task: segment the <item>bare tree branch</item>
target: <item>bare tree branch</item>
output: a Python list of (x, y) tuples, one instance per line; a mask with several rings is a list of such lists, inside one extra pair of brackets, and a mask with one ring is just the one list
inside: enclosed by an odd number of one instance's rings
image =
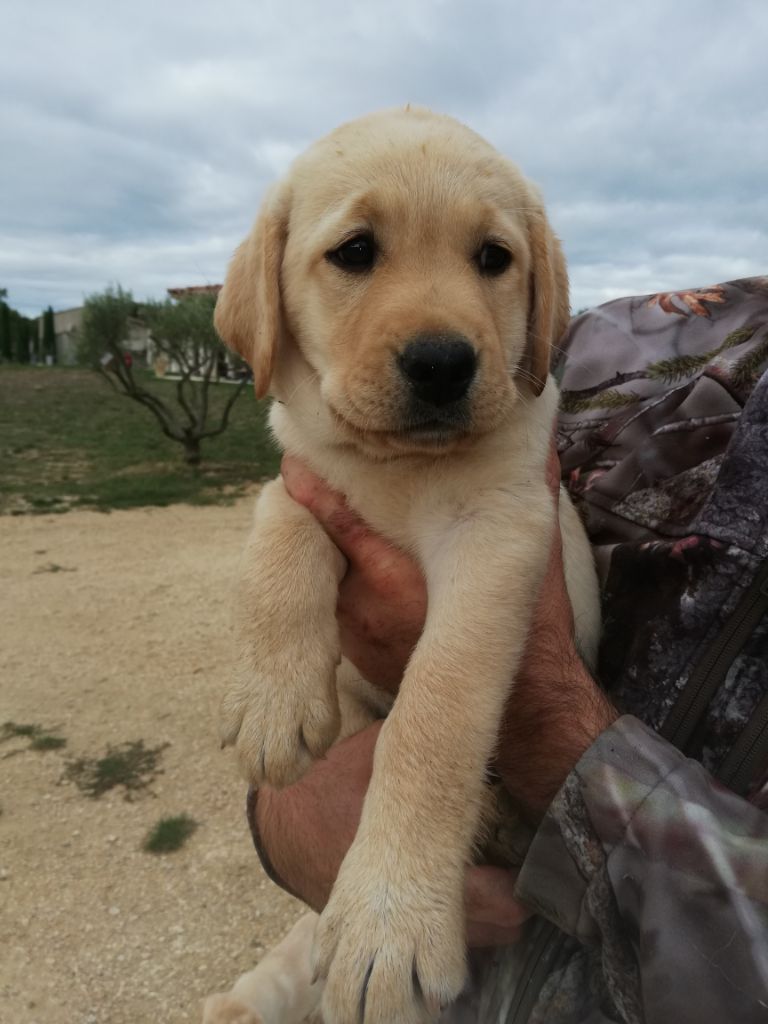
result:
[(228, 425), (230, 413), (235, 403), (246, 385), (251, 382), (246, 378), (243, 378), (226, 404), (222, 414), (219, 426), (200, 435), (203, 439), (217, 436), (223, 432)]
[[(183, 446), (186, 462), (196, 465), (201, 459), (201, 441), (220, 435), (228, 426), (233, 408), (247, 381), (243, 379), (235, 386), (215, 421), (211, 422), (209, 391), (225, 351), (213, 327), (214, 296), (194, 295), (175, 302), (147, 303), (139, 311), (131, 295), (118, 287), (87, 299), (83, 325), (81, 354), (108, 382), (113, 389), (145, 407), (154, 417), (164, 435)], [(173, 390), (174, 401), (161, 396), (156, 389), (143, 384), (135, 371), (132, 355), (126, 346), (126, 339), (137, 314), (148, 324), (156, 350), (168, 360), (171, 370), (179, 370)], [(103, 363), (105, 352), (113, 358), (107, 363)]]

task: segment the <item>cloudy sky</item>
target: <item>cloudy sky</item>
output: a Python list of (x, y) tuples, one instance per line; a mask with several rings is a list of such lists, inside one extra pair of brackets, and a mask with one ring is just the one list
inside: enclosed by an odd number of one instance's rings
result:
[(465, 120), (520, 165), (541, 186), (570, 261), (574, 310), (625, 294), (702, 285), (768, 271), (768, 2), (761, 0), (644, 0), (640, 3), (600, 0), (357, 0), (225, 0), (204, 4), (191, 0), (21, 0), (3, 9), (0, 72), (0, 280), (12, 305), (33, 316), (50, 303), (58, 310), (81, 304), (84, 296), (117, 281), (140, 298), (163, 296), (167, 287), (221, 281), (229, 254), (252, 220), (264, 189), (305, 145), (342, 121), (377, 108), (415, 101)]

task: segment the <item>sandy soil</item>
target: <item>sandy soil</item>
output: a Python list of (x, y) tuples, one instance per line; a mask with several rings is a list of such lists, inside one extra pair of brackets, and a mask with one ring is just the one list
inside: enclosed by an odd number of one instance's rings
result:
[[(230, 507), (150, 509), (102, 514), (77, 511), (57, 517), (0, 517), (0, 721), (42, 724), (68, 739), (65, 749), (38, 754), (17, 738), (0, 745), (0, 1020), (29, 1024), (157, 1024), (200, 1019), (200, 1002), (207, 993), (229, 986), (238, 973), (251, 967), (300, 914), (302, 907), (273, 886), (262, 873), (244, 821), (244, 791), (229, 754), (220, 753), (214, 732), (216, 702), (231, 666), (230, 597), (237, 556), (247, 530), (253, 498)], [(162, 775), (129, 803), (117, 789), (94, 801), (61, 778), (68, 758), (102, 756), (107, 746), (140, 739), (149, 747), (169, 743), (161, 758)], [(156, 857), (140, 849), (147, 831), (163, 816), (190, 813), (201, 825), (181, 851)], [(51, 563), (73, 571), (48, 571)]]

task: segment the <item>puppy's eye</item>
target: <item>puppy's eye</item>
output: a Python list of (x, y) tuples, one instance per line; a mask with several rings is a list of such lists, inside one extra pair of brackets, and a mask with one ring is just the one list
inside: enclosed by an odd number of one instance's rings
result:
[(488, 276), (497, 276), (503, 273), (508, 268), (512, 261), (512, 255), (504, 246), (489, 242), (483, 245), (475, 257), (475, 261), (481, 274)]
[(376, 248), (372, 236), (365, 234), (360, 234), (348, 240), (336, 249), (327, 253), (326, 258), (332, 263), (345, 271), (354, 272), (365, 272), (373, 266), (376, 256)]

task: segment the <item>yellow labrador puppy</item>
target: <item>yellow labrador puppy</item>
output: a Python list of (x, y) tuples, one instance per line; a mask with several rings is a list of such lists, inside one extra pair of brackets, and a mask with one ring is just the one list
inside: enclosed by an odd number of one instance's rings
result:
[[(569, 312), (565, 264), (537, 192), (511, 163), (470, 130), (451, 119), (418, 109), (383, 112), (340, 127), (297, 160), (286, 179), (268, 195), (254, 228), (233, 258), (215, 313), (218, 332), (253, 368), (257, 394), (274, 396), (270, 426), (284, 449), (301, 457), (376, 530), (419, 560), (429, 589), (427, 620), (377, 744), (374, 771), (358, 833), (317, 928), (314, 952), (318, 976), (327, 979), (322, 1009), (328, 1023), (404, 1024), (422, 1020), (458, 996), (465, 979), (462, 883), (479, 822), (484, 775), (529, 629), (535, 596), (546, 565), (555, 514), (544, 471), (559, 396), (548, 372), (551, 346), (566, 328)], [(279, 478), (263, 488), (246, 552), (240, 607), (241, 675), (223, 701), (222, 734), (252, 781), (284, 786), (297, 779), (341, 734), (365, 723), (360, 697), (381, 714), (388, 704), (342, 663), (334, 608), (345, 561), (310, 514), (291, 500)], [(561, 511), (567, 579), (583, 651), (591, 658), (598, 631), (597, 588), (588, 545), (570, 502), (563, 496)]]
[(315, 1013), (321, 996), (322, 983), (312, 979), (311, 950), (318, 916), (311, 912), (304, 915), (275, 947), (267, 953), (255, 968), (239, 977), (229, 992), (212, 994), (205, 1000), (202, 1024), (298, 1024), (310, 1020), (319, 1020)]

